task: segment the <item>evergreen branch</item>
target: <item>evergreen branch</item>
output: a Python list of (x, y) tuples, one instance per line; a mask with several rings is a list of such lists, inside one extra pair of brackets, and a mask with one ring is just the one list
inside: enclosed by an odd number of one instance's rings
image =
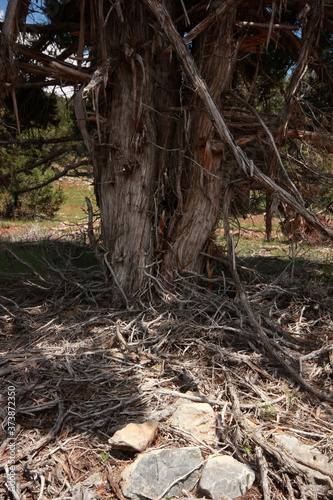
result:
[(19, 195), (39, 189), (43, 188), (47, 185), (52, 183), (57, 180), (65, 176), (71, 170), (73, 170), (81, 166), (89, 164), (87, 160), (82, 160), (74, 164), (70, 164), (66, 166), (63, 170), (48, 180), (34, 186), (32, 186), (28, 188), (18, 190), (13, 193), (15, 195)]

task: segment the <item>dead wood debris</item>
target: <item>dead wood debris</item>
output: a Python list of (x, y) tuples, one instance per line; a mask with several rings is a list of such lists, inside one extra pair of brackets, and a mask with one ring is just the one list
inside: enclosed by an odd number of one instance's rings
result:
[[(332, 300), (324, 313), (320, 308), (308, 311), (300, 290), (285, 284), (283, 280), (267, 283), (257, 274), (244, 271), (243, 284), (248, 302), (270, 345), (313, 389), (312, 394), (305, 390), (272, 356), (262, 338), (235, 298), (235, 290), (226, 266), (223, 279), (214, 281), (214, 289), (209, 291), (206, 283), (195, 276), (179, 277), (179, 287), (171, 291), (159, 277), (151, 280), (151, 294), (159, 292), (160, 301), (148, 303), (140, 295), (132, 309), (116, 309), (110, 299), (110, 291), (97, 270), (86, 273), (75, 272), (68, 263), (65, 271), (57, 272), (53, 263), (51, 276), (43, 278), (37, 272), (27, 280), (22, 274), (19, 288), (13, 281), (1, 291), (0, 304), (0, 369), (3, 429), (7, 430), (6, 393), (9, 384), (16, 387), (17, 450), (16, 456), (21, 498), (75, 498), (76, 492), (93, 473), (100, 472), (105, 481), (98, 489), (99, 498), (121, 498), (118, 482), (118, 472), (134, 459), (129, 453), (110, 450), (106, 439), (127, 422), (155, 418), (160, 421), (160, 432), (156, 446), (183, 446), (192, 443), (200, 446), (205, 457), (213, 452), (229, 453), (252, 466), (257, 473), (257, 481), (250, 498), (278, 499), (285, 498), (328, 498), (333, 495), (332, 476), (321, 484), (313, 483), (302, 463), (276, 445), (273, 435), (282, 432), (292, 435), (332, 456), (333, 414), (330, 404), (317, 398), (315, 392), (329, 394), (332, 389), (332, 320), (327, 312), (332, 306)], [(212, 447), (197, 441), (191, 435), (166, 425), (178, 397), (211, 403), (218, 415), (219, 445)], [(289, 296), (284, 310), (275, 303), (276, 293), (283, 291)], [(1, 446), (0, 468), (3, 474), (8, 458), (8, 446)], [(313, 288), (306, 299), (310, 301), (323, 290)], [(0, 486), (0, 494), (7, 495), (6, 486)]]

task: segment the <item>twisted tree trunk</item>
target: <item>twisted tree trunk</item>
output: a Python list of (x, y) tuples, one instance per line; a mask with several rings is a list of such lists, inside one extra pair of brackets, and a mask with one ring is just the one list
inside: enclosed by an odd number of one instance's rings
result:
[[(103, 241), (108, 253), (108, 265), (113, 278), (125, 296), (130, 297), (144, 287), (146, 274), (159, 270), (170, 282), (181, 272), (202, 273), (204, 264), (202, 253), (214, 238), (214, 230), (218, 222), (222, 188), (224, 159), (220, 149), (218, 153), (214, 152), (213, 144), (216, 134), (211, 120), (204, 109), (197, 94), (183, 86), (183, 75), (179, 70), (179, 64), (167, 39), (152, 27), (153, 16), (140, 2), (134, 6), (124, 6), (106, 27), (101, 23), (97, 58), (101, 68), (95, 75), (94, 82), (108, 81), (104, 90), (96, 84), (95, 93), (98, 131), (95, 135), (93, 147), (96, 192), (101, 212)], [(229, 16), (210, 30), (209, 36), (200, 33), (193, 42), (192, 51), (214, 99), (221, 106), (224, 92), (230, 87), (233, 71), (232, 63), (234, 50), (233, 35), (234, 12), (231, 8)], [(178, 4), (170, 0), (163, 4), (174, 19), (177, 14)], [(94, 25), (107, 14), (100, 11), (100, 3), (95, 3)]]
[[(186, 151), (182, 162), (181, 195), (177, 203), (177, 211), (167, 233), (167, 238), (172, 244), (164, 258), (162, 269), (165, 275), (172, 280), (177, 272), (182, 271), (202, 273), (207, 257), (203, 256), (203, 250), (208, 250), (215, 238), (214, 230), (219, 222), (221, 200), (223, 193), (222, 187), (224, 179), (226, 155), (221, 142), (219, 153), (214, 148), (214, 143), (218, 137), (211, 120), (203, 106), (200, 98), (196, 92), (191, 92), (188, 98), (184, 97), (184, 106), (190, 108), (186, 112), (186, 118), (183, 122)], [(195, 60), (201, 75), (207, 83), (208, 90), (220, 109), (223, 105), (224, 93), (230, 88), (233, 72), (233, 57), (235, 50), (235, 44), (233, 40), (233, 27), (235, 12), (231, 7), (228, 16), (218, 22), (210, 29), (209, 34), (203, 33), (194, 40), (191, 51)]]
[[(171, 108), (179, 108), (179, 93), (181, 74), (175, 69), (175, 60), (165, 43), (150, 26), (152, 19), (147, 10), (140, 4), (135, 5), (123, 4), (122, 8), (105, 27), (101, 25), (101, 34), (97, 47), (99, 63), (105, 67), (107, 83), (104, 90), (99, 87), (94, 91), (98, 133), (94, 135), (93, 152), (96, 191), (101, 213), (103, 242), (108, 252), (109, 268), (118, 286), (128, 298), (144, 287), (146, 273), (152, 270), (158, 253), (162, 251), (165, 213), (168, 205), (173, 202), (168, 179), (178, 168), (179, 161), (177, 151), (173, 153), (174, 144), (179, 145), (178, 115), (167, 110)], [(95, 2), (95, 16), (105, 20), (108, 11), (100, 12), (101, 2)]]

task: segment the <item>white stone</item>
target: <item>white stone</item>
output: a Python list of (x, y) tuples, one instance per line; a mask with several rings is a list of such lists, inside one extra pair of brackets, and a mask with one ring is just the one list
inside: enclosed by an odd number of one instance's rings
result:
[(228, 455), (213, 457), (207, 461), (203, 469), (199, 484), (199, 493), (215, 500), (220, 500), (223, 494), (233, 499), (245, 494), (252, 486), (255, 479), (255, 473), (248, 465), (240, 463), (232, 457)]
[[(299, 459), (309, 464), (320, 468), (326, 471), (330, 474), (333, 474), (333, 462), (312, 445), (301, 443), (296, 437), (285, 434), (276, 434), (275, 437), (276, 442), (286, 450), (295, 460)], [(320, 481), (325, 480), (327, 481), (327, 476), (313, 469), (304, 466), (309, 476)]]
[(156, 437), (158, 429), (158, 421), (149, 420), (148, 421), (140, 424), (135, 423), (131, 423), (116, 432), (108, 441), (111, 445), (111, 447), (119, 449), (126, 449), (141, 452), (148, 448), (153, 442)]
[(207, 403), (187, 402), (179, 404), (173, 415), (169, 418), (169, 423), (191, 434), (200, 440), (209, 444), (213, 444), (217, 441), (216, 432), (216, 416), (211, 406)]

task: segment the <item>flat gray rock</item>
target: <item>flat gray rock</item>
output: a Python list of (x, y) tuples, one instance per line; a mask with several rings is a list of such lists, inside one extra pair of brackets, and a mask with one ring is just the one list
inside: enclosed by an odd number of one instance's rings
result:
[[(333, 474), (333, 462), (312, 445), (305, 444), (299, 441), (296, 437), (285, 434), (276, 434), (275, 437), (276, 442), (286, 450), (295, 460), (300, 459), (306, 462), (310, 465), (314, 465), (331, 474)], [(327, 480), (327, 476), (313, 469), (304, 466), (310, 477), (311, 477), (320, 481)]]
[(219, 456), (208, 459), (203, 469), (199, 484), (199, 489), (200, 493), (214, 500), (220, 500), (223, 494), (233, 499), (245, 494), (252, 486), (255, 479), (255, 472), (248, 466), (239, 462), (232, 457), (227, 455), (223, 456)]
[(169, 420), (169, 423), (185, 431), (190, 433), (201, 441), (205, 442), (210, 445), (215, 443), (217, 441), (216, 432), (216, 416), (211, 406), (207, 403), (202, 403), (187, 401), (177, 402), (178, 406), (174, 413)]
[[(203, 460), (199, 447), (187, 447), (185, 448), (179, 448), (155, 450), (139, 455), (137, 459), (122, 472), (121, 477), (121, 485), (124, 496), (134, 500), (142, 500), (143, 496), (149, 499), (155, 499), (160, 496), (165, 492), (165, 497), (171, 497), (180, 495), (183, 489), (187, 490), (194, 486), (200, 474), (200, 465)], [(186, 475), (186, 477), (180, 480), (167, 491), (167, 488), (176, 480)], [(196, 469), (190, 473), (195, 467)]]

